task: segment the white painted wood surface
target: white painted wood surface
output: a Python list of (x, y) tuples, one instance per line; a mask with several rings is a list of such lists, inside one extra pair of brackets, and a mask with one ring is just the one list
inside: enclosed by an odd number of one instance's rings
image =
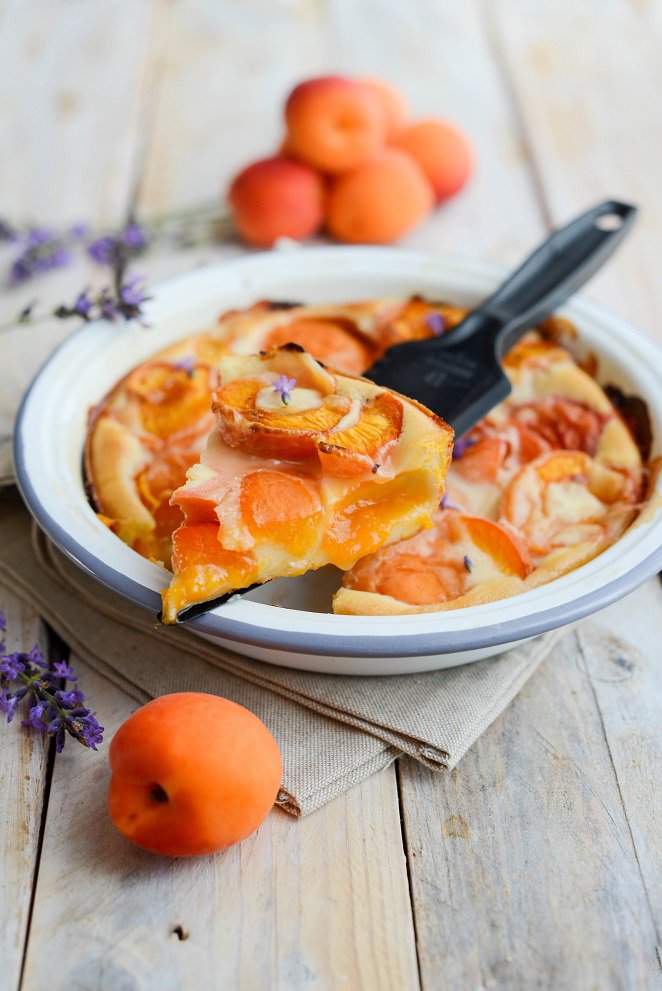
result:
[[(578, 630), (449, 776), (435, 775), (404, 761), (298, 823), (275, 812), (252, 839), (218, 857), (168, 863), (130, 848), (114, 833), (104, 813), (105, 760), (71, 743), (55, 763), (49, 792), (43, 750), (14, 725), (3, 729), (0, 799), (3, 892), (0, 907), (0, 963), (7, 988), (17, 989), (25, 949), (24, 991), (222, 988), (549, 989), (649, 989), (662, 984), (661, 670), (662, 592), (657, 579)], [(134, 203), (144, 215), (215, 200), (239, 164), (270, 152), (280, 137), (279, 110), (287, 90), (299, 77), (332, 71), (382, 75), (403, 89), (414, 115), (443, 114), (465, 125), (477, 147), (479, 166), (471, 187), (408, 236), (409, 245), (515, 263), (546, 229), (606, 194), (629, 198), (643, 206), (639, 230), (589, 292), (631, 316), (658, 339), (662, 226), (657, 177), (662, 151), (662, 130), (656, 105), (662, 16), (652, 0), (540, 0), (383, 2), (272, 0), (168, 1), (0, 0), (0, 216), (49, 222), (119, 223)], [(0, 393), (5, 429), (27, 377), (67, 328), (52, 324), (31, 332), (19, 369), (0, 368)], [(140, 267), (153, 280), (243, 249), (236, 244), (146, 258)], [(74, 659), (108, 729), (123, 720), (136, 704)], [(35, 284), (46, 306), (68, 301), (97, 272), (85, 263)], [(39, 622), (1, 590), (11, 630), (30, 647)], [(0, 296), (0, 323), (34, 297), (32, 286)], [(43, 795), (49, 797), (40, 840)]]

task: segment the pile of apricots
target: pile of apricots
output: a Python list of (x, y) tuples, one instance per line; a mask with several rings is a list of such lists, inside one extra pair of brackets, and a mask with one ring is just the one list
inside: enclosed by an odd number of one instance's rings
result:
[(406, 105), (400, 93), (384, 81), (372, 78), (353, 79), (335, 75), (306, 80), (293, 89), (284, 105), (286, 135), (278, 154), (246, 166), (232, 181), (227, 195), (236, 229), (245, 242), (257, 247), (270, 247), (281, 236), (303, 241), (323, 229), (333, 238), (346, 243), (389, 244), (408, 232), (435, 206), (460, 191), (473, 171), (473, 152), (467, 137), (450, 122), (434, 118), (408, 122)]

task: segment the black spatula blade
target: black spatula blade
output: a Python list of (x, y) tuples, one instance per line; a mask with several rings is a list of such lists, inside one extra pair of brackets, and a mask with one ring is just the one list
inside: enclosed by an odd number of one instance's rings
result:
[(413, 341), (394, 346), (363, 375), (378, 384), (392, 389), (418, 401), (446, 420), (460, 437), (510, 392), (510, 385), (499, 361), (521, 336), (548, 316), (595, 273), (621, 242), (636, 217), (637, 209), (628, 204), (608, 199), (552, 233), (494, 293), (446, 334), (435, 339)]
[(450, 424), (458, 437), (470, 429), (486, 412), (507, 397), (512, 387), (496, 358), (493, 341), (480, 337), (444, 347), (444, 341), (408, 342), (395, 346), (365, 374), (378, 384), (415, 399)]

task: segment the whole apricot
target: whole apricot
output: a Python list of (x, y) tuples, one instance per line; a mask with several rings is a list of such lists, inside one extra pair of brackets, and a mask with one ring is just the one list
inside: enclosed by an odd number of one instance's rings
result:
[(441, 202), (457, 193), (465, 184), (473, 171), (474, 163), (473, 152), (467, 136), (449, 121), (429, 118), (412, 124), (401, 131), (393, 140), (393, 144), (414, 158), (430, 182), (434, 190), (437, 202)]
[(390, 140), (403, 129), (406, 123), (408, 114), (406, 102), (398, 90), (384, 80), (374, 77), (363, 77), (360, 81), (371, 89), (380, 103), (385, 122), (386, 134), (386, 139)]
[(295, 156), (322, 171), (334, 174), (353, 169), (364, 162), (386, 139), (386, 126), (381, 102), (370, 87), (359, 81), (337, 76), (329, 76), (308, 80), (296, 86), (287, 99), (285, 107), (285, 119), (288, 131), (287, 146)]
[(131, 715), (117, 731), (111, 743), (109, 756), (112, 773), (108, 802), (111, 819), (119, 831), (132, 842), (153, 852), (179, 857), (212, 853), (244, 839), (260, 825), (274, 804), (282, 778), (282, 761), (277, 743), (265, 725), (250, 710), (217, 695), (193, 692), (169, 694), (151, 701)]
[(301, 240), (311, 237), (320, 227), (323, 219), (325, 188), (324, 180), (317, 172), (304, 163), (282, 156), (277, 156), (253, 163), (240, 172), (231, 183), (228, 198), (235, 225), (241, 236), (250, 244), (257, 247), (270, 247), (281, 235)]
[(378, 152), (369, 162), (352, 172), (337, 178), (331, 189), (327, 202), (326, 222), (330, 235), (344, 242), (371, 244), (388, 244), (403, 235), (420, 222), (434, 204), (434, 195), (430, 184), (414, 160), (403, 152), (394, 148), (385, 148)]

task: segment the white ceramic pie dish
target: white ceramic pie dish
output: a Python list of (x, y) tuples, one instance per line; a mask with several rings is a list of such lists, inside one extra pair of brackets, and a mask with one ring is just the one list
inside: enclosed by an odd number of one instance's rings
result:
[[(167, 574), (122, 543), (97, 518), (86, 498), (81, 467), (87, 412), (126, 371), (173, 341), (206, 328), (226, 309), (245, 306), (261, 298), (318, 303), (419, 293), (467, 305), (475, 304), (502, 279), (505, 271), (486, 263), (395, 249), (330, 247), (252, 255), (202, 269), (155, 287), (146, 315), (151, 328), (95, 321), (70, 336), (41, 369), (25, 397), (17, 421), (14, 455), (19, 487), (31, 512), (54, 543), (93, 577), (157, 614)], [(502, 652), (514, 644), (592, 613), (626, 594), (662, 567), (662, 511), (638, 526), (592, 562), (543, 587), (501, 601), (450, 612), (378, 618), (333, 615), (329, 611), (330, 592), (338, 586), (339, 573), (332, 569), (270, 583), (191, 622), (190, 627), (207, 638), (250, 656), (291, 667), (344, 674), (389, 675), (448, 667)], [(577, 324), (583, 344), (600, 357), (599, 379), (641, 396), (647, 401), (654, 428), (654, 454), (659, 454), (662, 431), (662, 351), (624, 319), (583, 298), (576, 298), (562, 312)]]

